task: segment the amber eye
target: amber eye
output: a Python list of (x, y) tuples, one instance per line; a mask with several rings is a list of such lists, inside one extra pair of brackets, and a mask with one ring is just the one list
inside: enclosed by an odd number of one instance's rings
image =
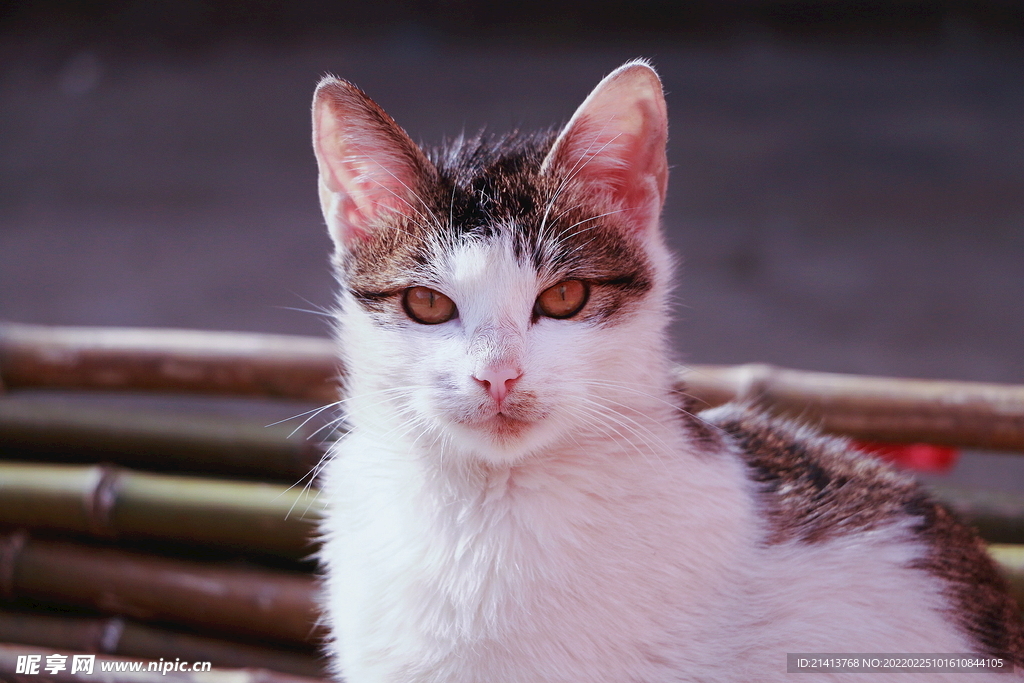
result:
[(588, 298), (588, 287), (580, 280), (565, 280), (545, 290), (537, 297), (536, 312), (542, 315), (558, 319), (570, 318), (575, 315), (582, 309)]
[(408, 316), (419, 323), (432, 325), (445, 322), (455, 317), (457, 312), (454, 302), (447, 296), (435, 290), (420, 286), (416, 286), (406, 290), (403, 297), (403, 306)]

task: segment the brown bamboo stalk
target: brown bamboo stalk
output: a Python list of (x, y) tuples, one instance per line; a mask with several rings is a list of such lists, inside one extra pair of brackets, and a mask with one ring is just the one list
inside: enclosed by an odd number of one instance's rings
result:
[[(0, 381), (10, 389), (33, 387), (179, 391), (328, 400), (334, 395), (333, 378), (338, 372), (332, 344), (325, 339), (218, 332), (113, 328), (59, 328), (6, 323), (0, 326)], [(711, 406), (735, 399), (757, 402), (778, 413), (816, 422), (828, 431), (864, 439), (901, 442), (926, 442), (968, 447), (1024, 450), (1024, 386), (872, 377), (798, 371), (757, 364), (730, 367), (696, 366), (678, 370), (679, 388), (702, 404)]]
[(773, 412), (819, 425), (824, 431), (870, 440), (911, 443), (923, 442), (956, 446), (1024, 451), (1024, 386), (948, 381), (872, 377), (792, 370), (759, 364), (737, 366), (693, 366), (679, 371), (681, 390), (712, 406), (736, 399), (756, 403)]
[(283, 479), (295, 482), (309, 472), (320, 460), (324, 450), (302, 430), (292, 435), (298, 423), (267, 426), (261, 422), (237, 418), (102, 409), (9, 397), (0, 402), (0, 445), (6, 453), (15, 452), (19, 459), (53, 459), (88, 462), (100, 460), (153, 469), (197, 471)]
[[(138, 661), (134, 658), (96, 656), (93, 674), (70, 673), (70, 665), (63, 671), (51, 675), (40, 668), (40, 675), (22, 676), (15, 673), (18, 657), (24, 655), (41, 655), (41, 663), (45, 665), (47, 656), (55, 653), (51, 650), (23, 645), (0, 643), (0, 681), (41, 681), (59, 683), (293, 683), (327, 683), (324, 679), (312, 678), (256, 668), (228, 669), (216, 669), (205, 672), (163, 672), (146, 670), (149, 662), (143, 660), (143, 670), (138, 672), (100, 672), (100, 661)], [(82, 653), (70, 651), (62, 651), (57, 654), (68, 655), (68, 665), (73, 655)]]
[(322, 508), (315, 492), (301, 487), (138, 472), (107, 465), (80, 466), (0, 462), (0, 523), (10, 526), (53, 529), (106, 537), (162, 539), (275, 554), (295, 558), (306, 556), (313, 550), (310, 539)]
[(300, 573), (196, 562), (73, 543), (31, 539), (23, 531), (0, 538), (0, 597), (29, 599), (34, 601), (90, 607), (103, 613), (125, 616), (144, 621), (158, 621), (198, 627), (226, 635), (251, 636), (282, 643), (315, 643), (321, 635), (315, 627), (316, 612), (314, 578)]
[(216, 667), (243, 668), (262, 668), (309, 677), (323, 677), (326, 672), (320, 659), (311, 653), (260, 646), (192, 635), (148, 626), (118, 617), (72, 617), (56, 614), (0, 611), (0, 642), (46, 647), (59, 651), (92, 652), (150, 659), (209, 661)]
[(338, 365), (332, 343), (325, 339), (298, 336), (161, 329), (83, 327), (53, 327), (3, 322), (0, 326), (0, 383), (9, 390), (30, 387), (187, 392), (292, 398), (323, 402), (335, 400)]

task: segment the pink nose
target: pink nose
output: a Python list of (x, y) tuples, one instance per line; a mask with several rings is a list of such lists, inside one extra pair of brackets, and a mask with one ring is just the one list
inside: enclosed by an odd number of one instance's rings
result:
[(511, 390), (522, 374), (521, 370), (510, 365), (488, 366), (474, 374), (474, 379), (482, 385), (496, 402), (500, 403)]

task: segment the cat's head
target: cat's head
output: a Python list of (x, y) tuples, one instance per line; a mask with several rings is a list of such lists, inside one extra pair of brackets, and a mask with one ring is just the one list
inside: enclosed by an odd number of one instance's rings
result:
[(391, 438), (494, 463), (509, 463), (583, 434), (611, 435), (623, 412), (645, 403), (651, 390), (663, 385), (667, 288), (673, 268), (660, 236), (659, 219), (667, 182), (667, 117), (660, 81), (651, 66), (637, 60), (620, 67), (599, 84), (560, 132), (457, 140), (438, 150), (422, 151), (388, 115), (353, 84), (330, 77), (319, 83), (313, 105), (313, 140), (320, 172), (319, 189), (322, 208), (335, 247), (335, 266), (342, 289), (338, 316), (351, 421), (358, 426), (390, 431)]

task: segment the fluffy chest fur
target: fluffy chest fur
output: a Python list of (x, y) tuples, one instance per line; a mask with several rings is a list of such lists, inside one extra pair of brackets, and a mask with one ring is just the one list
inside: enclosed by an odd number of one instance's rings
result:
[[(679, 648), (658, 646), (682, 641), (706, 643), (706, 630), (728, 631), (748, 553), (757, 534), (733, 464), (696, 458), (685, 469), (667, 461), (686, 449), (681, 434), (662, 433), (677, 448), (672, 455), (631, 439), (610, 449), (608, 443), (583, 443), (564, 448), (555, 459), (498, 467), (460, 467), (434, 472), (400, 454), (382, 458), (381, 447), (358, 436), (345, 443), (332, 468), (325, 492), (339, 506), (328, 530), (332, 570), (328, 575), (328, 590), (339, 602), (330, 605), (344, 653), (350, 644), (362, 655), (341, 665), (348, 675), (365, 669), (368, 680), (579, 680), (626, 680), (642, 671), (644, 680), (661, 680), (680, 662)], [(676, 541), (681, 533), (698, 542), (683, 547)], [(370, 481), (364, 476), (368, 467), (379, 473)], [(360, 547), (359, 557), (344, 551)]]
[[(671, 387), (665, 330), (673, 267), (657, 224), (667, 181), (665, 104), (657, 77), (646, 63), (632, 62), (605, 78), (560, 132), (462, 140), (425, 153), (376, 105), (353, 85), (329, 78), (320, 84), (313, 106), (322, 209), (336, 246), (335, 265), (341, 287), (337, 316), (340, 353), (346, 369), (342, 406), (350, 431), (333, 451), (321, 481), (329, 512), (322, 527), (325, 606), (333, 663), (348, 683), (783, 681), (788, 652), (1006, 653), (1021, 662), (1024, 642), (1018, 613), (978, 539), (927, 499), (912, 481), (834, 441), (734, 406), (695, 417)], [(934, 674), (929, 681), (959, 680), (960, 674)]]

